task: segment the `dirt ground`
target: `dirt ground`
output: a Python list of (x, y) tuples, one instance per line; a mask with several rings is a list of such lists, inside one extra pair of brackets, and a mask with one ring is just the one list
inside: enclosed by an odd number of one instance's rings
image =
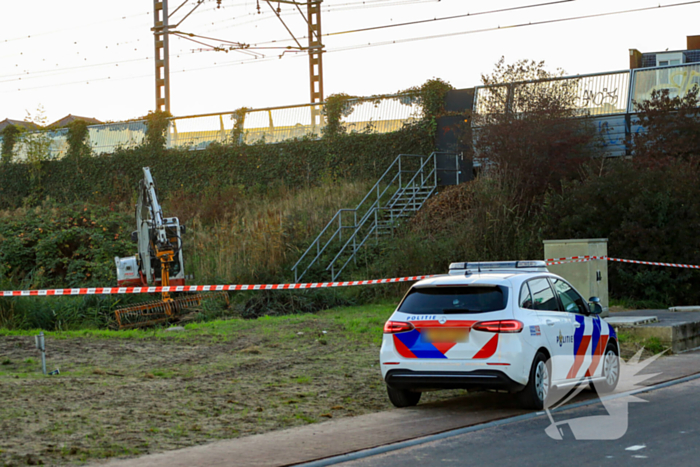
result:
[[(189, 325), (183, 331), (93, 331), (47, 334), (47, 370), (60, 369), (59, 376), (43, 376), (40, 371), (40, 357), (31, 335), (0, 335), (0, 466), (42, 465), (72, 465), (120, 456), (133, 456), (201, 444), (217, 439), (238, 437), (336, 418), (353, 416), (390, 409), (378, 363), (382, 326), (392, 307), (375, 306), (340, 309), (309, 315), (249, 320), (238, 319)], [(422, 403), (455, 397), (461, 390), (424, 393)], [(641, 346), (637, 342), (623, 344), (622, 355), (627, 359)]]
[[(247, 321), (233, 320), (208, 328), (179, 331), (136, 332), (131, 338), (98, 335), (46, 337), (48, 370), (60, 369), (60, 375), (47, 377), (40, 374), (40, 358), (32, 336), (0, 336), (0, 456), (0, 466), (77, 464), (94, 459), (137, 455), (201, 444), (214, 439), (237, 437), (340, 417), (353, 416), (390, 408), (378, 365), (380, 322), (364, 330), (335, 316)], [(457, 392), (426, 393), (424, 401), (452, 398)]]

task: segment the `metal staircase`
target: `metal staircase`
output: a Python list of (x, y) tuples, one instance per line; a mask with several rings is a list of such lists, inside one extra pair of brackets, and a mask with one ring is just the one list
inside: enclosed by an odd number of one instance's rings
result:
[(359, 250), (369, 239), (374, 238), (376, 242), (380, 236), (393, 235), (397, 227), (406, 219), (414, 215), (437, 189), (438, 181), (437, 152), (429, 156), (411, 155), (399, 155), (361, 201), (355, 209), (340, 209), (307, 249), (292, 269), (297, 283), (313, 268), (325, 267), (325, 271), (330, 271), (331, 281), (335, 281), (350, 262), (355, 261)]

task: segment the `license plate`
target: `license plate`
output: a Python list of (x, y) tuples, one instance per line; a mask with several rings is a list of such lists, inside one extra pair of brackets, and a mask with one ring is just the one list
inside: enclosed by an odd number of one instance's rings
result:
[(422, 334), (427, 342), (440, 343), (462, 343), (467, 341), (468, 337), (468, 330), (464, 329), (457, 329), (446, 328), (442, 329), (425, 329)]

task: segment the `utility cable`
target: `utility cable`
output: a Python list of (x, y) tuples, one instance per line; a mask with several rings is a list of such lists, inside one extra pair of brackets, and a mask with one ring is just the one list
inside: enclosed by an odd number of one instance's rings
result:
[(573, 2), (577, 0), (557, 0), (544, 3), (526, 5), (487, 11), (473, 13), (469, 13), (444, 17), (421, 20), (416, 21), (392, 24), (344, 31), (324, 34), (324, 36), (331, 36), (362, 32), (397, 27), (414, 25), (440, 21), (476, 16), (499, 13), (548, 6)]
[(661, 9), (700, 4), (700, 0), (664, 5), (659, 5), (651, 7), (646, 7), (603, 13), (548, 20), (516, 24), (507, 26), (500, 26), (487, 28), (434, 35), (387, 41), (371, 44), (371, 43), (360, 45), (337, 48), (333, 51), (340, 51), (351, 50), (370, 47), (403, 43), (456, 36), (516, 28), (549, 24), (602, 17), (638, 12)]
[[(578, 0), (556, 0), (550, 2), (525, 5), (494, 10), (483, 11), (430, 19), (421, 20), (410, 22), (392, 24), (366, 28), (321, 34), (325, 37), (349, 34), (396, 27), (413, 25), (462, 18), (500, 13), (519, 10), (535, 8), (573, 2)], [(286, 39), (281, 40), (260, 42), (257, 44), (265, 44), (289, 41)], [(300, 38), (306, 40), (307, 35)]]
[(0, 43), (5, 43), (23, 40), (31, 39), (37, 37), (54, 34), (67, 31), (75, 31), (76, 29), (80, 29), (122, 20), (145, 16), (151, 14), (151, 12), (142, 13), (106, 20), (99, 22), (90, 22), (89, 24), (85, 24), (68, 28), (59, 29), (51, 31), (36, 33), (38, 34), (30, 34), (26, 36), (22, 36), (13, 38), (5, 39), (4, 40), (0, 39)]
[[(367, 4), (370, 2), (355, 2), (342, 5), (356, 5), (354, 6), (341, 7), (329, 5), (321, 5), (322, 13), (326, 14), (344, 11), (361, 9), (389, 7), (423, 3), (435, 3), (446, 0), (382, 0), (385, 1), (390, 1), (393, 3), (379, 4)], [(263, 12), (259, 15), (254, 13), (247, 14), (246, 16), (253, 16), (257, 18), (251, 19), (230, 25), (205, 30), (204, 32), (213, 32), (227, 29), (231, 27), (242, 26), (261, 22), (274, 18), (268, 13)], [(212, 22), (210, 24), (219, 24), (231, 22), (242, 18), (233, 18)], [(284, 11), (279, 14), (285, 16), (293, 15), (294, 11)]]
[[(324, 53), (330, 53), (374, 47), (419, 41), (463, 35), (502, 30), (572, 21), (632, 13), (700, 4), (700, 0), (684, 2), (671, 4), (601, 13), (525, 23), (464, 31), (442, 34), (387, 41), (342, 47), (329, 49)], [(223, 67), (240, 65), (250, 63), (257, 63), (277, 59), (277, 57), (265, 57), (263, 58), (251, 59), (226, 63), (207, 67), (202, 67), (192, 71), (197, 71)], [(86, 81), (84, 80), (65, 83), (55, 83), (44, 86), (38, 86), (24, 89), (27, 90), (68, 85), (79, 84)], [(118, 78), (114, 80), (131, 79), (153, 76), (147, 75)], [(98, 78), (90, 81), (103, 81), (111, 79), (110, 78)], [(183, 70), (179, 71), (171, 71), (171, 73), (182, 73), (189, 70)], [(306, 56), (304, 55), (294, 55), (297, 56)]]
[(279, 12), (275, 10), (275, 9), (272, 5), (269, 0), (266, 1), (266, 2), (275, 14), (292, 38), (297, 44), (301, 50), (302, 46), (291, 31), (282, 18)]

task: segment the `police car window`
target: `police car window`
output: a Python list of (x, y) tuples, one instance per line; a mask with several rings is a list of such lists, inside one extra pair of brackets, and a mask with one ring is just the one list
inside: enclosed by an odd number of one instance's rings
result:
[(519, 307), (527, 309), (534, 309), (532, 297), (530, 290), (527, 284), (528, 283), (524, 283), (521, 288), (520, 298), (519, 303)]
[(588, 312), (585, 302), (581, 296), (567, 283), (558, 279), (553, 279), (552, 282), (557, 293), (558, 294), (565, 311), (574, 313), (587, 314)]
[(499, 286), (448, 286), (446, 287), (428, 287), (412, 288), (401, 303), (397, 311), (412, 314), (465, 314), (482, 313), (506, 309), (508, 288)]
[(533, 303), (533, 309), (543, 311), (560, 311), (557, 299), (546, 278), (542, 278), (540, 279), (535, 279), (528, 281), (528, 284), (532, 295)]

